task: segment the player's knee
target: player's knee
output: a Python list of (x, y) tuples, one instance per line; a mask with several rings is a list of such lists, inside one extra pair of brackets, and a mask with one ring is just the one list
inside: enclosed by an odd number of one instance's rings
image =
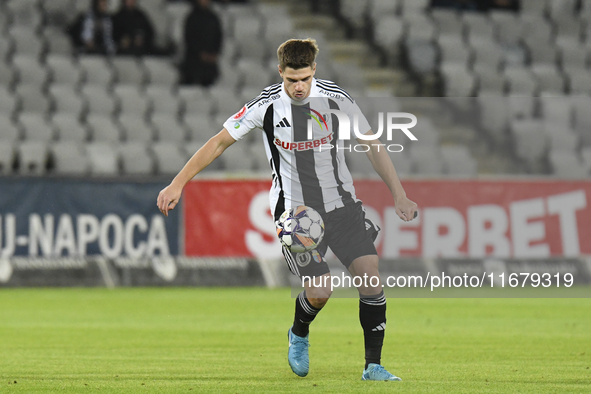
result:
[(320, 309), (324, 307), (325, 306), (329, 299), (329, 297), (325, 297), (321, 298), (309, 298), (309, 301), (311, 305), (315, 308)]

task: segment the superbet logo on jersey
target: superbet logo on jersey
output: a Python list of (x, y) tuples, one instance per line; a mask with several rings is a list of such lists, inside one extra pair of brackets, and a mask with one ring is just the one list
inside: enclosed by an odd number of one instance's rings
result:
[(293, 151), (303, 151), (321, 147), (322, 145), (329, 144), (333, 139), (333, 133), (330, 133), (328, 136), (310, 141), (290, 142), (283, 141), (278, 138), (274, 140), (275, 145), (279, 146), (286, 150)]

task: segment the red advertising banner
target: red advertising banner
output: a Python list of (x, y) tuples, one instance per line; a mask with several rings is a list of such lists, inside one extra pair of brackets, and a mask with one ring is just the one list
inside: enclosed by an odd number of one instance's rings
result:
[[(419, 205), (419, 217), (411, 222), (404, 222), (397, 217), (392, 197), (384, 183), (377, 180), (360, 180), (355, 183), (357, 197), (363, 200), (368, 215), (382, 230), (376, 242), (380, 255), (385, 258), (402, 256), (445, 257), (522, 257), (575, 256), (591, 254), (591, 181), (517, 180), (504, 181), (488, 180), (411, 180), (403, 182), (408, 197)], [(254, 256), (264, 258), (280, 257), (281, 253), (269, 207), (268, 191), (271, 181), (253, 181), (249, 180), (221, 181), (204, 180), (191, 182), (184, 191), (185, 253), (190, 256)]]

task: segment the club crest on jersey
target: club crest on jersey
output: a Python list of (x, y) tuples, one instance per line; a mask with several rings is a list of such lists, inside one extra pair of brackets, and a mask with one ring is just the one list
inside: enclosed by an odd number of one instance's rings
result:
[(246, 114), (247, 108), (245, 105), (240, 111), (236, 113), (233, 117), (234, 120), (237, 120), (241, 118)]

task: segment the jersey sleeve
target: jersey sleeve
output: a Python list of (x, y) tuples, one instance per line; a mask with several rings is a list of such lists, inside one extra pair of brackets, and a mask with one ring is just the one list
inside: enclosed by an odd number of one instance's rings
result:
[(263, 122), (260, 111), (256, 107), (248, 108), (246, 104), (240, 111), (233, 115), (224, 122), (223, 126), (236, 141), (241, 139), (252, 130), (256, 128), (262, 128)]

